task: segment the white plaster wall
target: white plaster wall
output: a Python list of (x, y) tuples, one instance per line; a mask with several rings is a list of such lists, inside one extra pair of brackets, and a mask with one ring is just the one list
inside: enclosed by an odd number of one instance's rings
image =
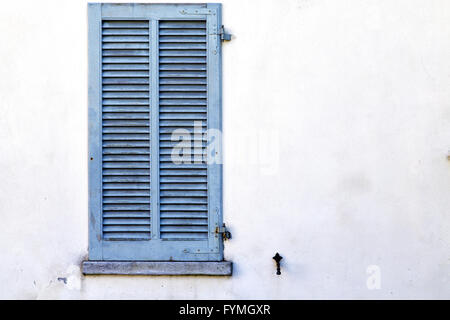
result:
[[(450, 145), (450, 2), (443, 0), (308, 0), (223, 1), (223, 22), (236, 37), (224, 45), (224, 198), (225, 220), (232, 230), (233, 240), (226, 242), (225, 257), (234, 262), (235, 274), (230, 278), (184, 277), (81, 277), (79, 264), (87, 255), (87, 7), (85, 1), (22, 1), (2, 1), (0, 16), (0, 299), (96, 298), (182, 299), (257, 298), (277, 299), (330, 298), (450, 298), (450, 163), (447, 159)], [(370, 264), (380, 267), (381, 289), (369, 290), (366, 284)], [(281, 276), (276, 276), (272, 257), (277, 250), (284, 257)], [(66, 284), (57, 278), (67, 278)]]

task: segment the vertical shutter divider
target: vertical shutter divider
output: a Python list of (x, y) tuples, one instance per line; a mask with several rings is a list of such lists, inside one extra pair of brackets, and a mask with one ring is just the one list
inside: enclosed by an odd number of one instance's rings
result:
[(159, 59), (158, 40), (159, 28), (157, 19), (149, 19), (150, 35), (150, 43), (149, 47), (151, 60), (150, 63), (150, 82), (150, 115), (151, 141), (150, 164), (151, 170), (150, 174), (151, 188), (151, 198), (152, 205), (151, 209), (152, 233), (152, 239), (155, 240), (160, 238), (160, 227), (159, 192), (159, 82), (159, 64), (158, 57)]

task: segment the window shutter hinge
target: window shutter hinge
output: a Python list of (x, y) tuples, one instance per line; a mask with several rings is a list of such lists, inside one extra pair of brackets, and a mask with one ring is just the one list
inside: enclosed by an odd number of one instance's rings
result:
[(226, 228), (225, 224), (224, 223), (222, 227), (217, 226), (215, 230), (215, 233), (218, 234), (222, 234), (222, 236), (224, 240), (228, 240), (232, 238), (231, 232)]
[(222, 25), (220, 29), (220, 37), (222, 41), (230, 41), (231, 39), (232, 34), (231, 36), (231, 34), (226, 32), (224, 26)]
[(209, 34), (209, 35), (220, 36), (221, 41), (230, 41), (232, 36), (232, 35), (226, 32), (224, 26), (221, 26), (217, 33), (215, 30), (214, 32)]
[(217, 13), (215, 9), (205, 8), (198, 8), (196, 9), (183, 9), (179, 11), (182, 15), (216, 15), (216, 13)]

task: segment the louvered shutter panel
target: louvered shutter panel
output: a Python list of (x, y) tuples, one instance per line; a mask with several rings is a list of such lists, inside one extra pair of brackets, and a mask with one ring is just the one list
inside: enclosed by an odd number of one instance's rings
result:
[[(202, 162), (202, 156), (209, 152), (207, 146), (210, 129), (221, 129), (221, 44), (219, 31), (221, 24), (221, 5), (215, 4), (89, 4), (89, 200), (90, 260), (218, 261), (223, 259), (221, 236), (214, 231), (222, 222), (222, 164)], [(190, 148), (191, 154), (181, 162), (174, 161), (173, 155), (180, 146)], [(190, 140), (181, 142), (176, 139), (180, 131), (189, 134)]]
[[(205, 144), (201, 135), (207, 126), (207, 49), (206, 20), (160, 20), (159, 25), (159, 90), (160, 164), (160, 233), (162, 239), (208, 240), (208, 226), (207, 167), (205, 163), (195, 163), (194, 155), (203, 156)], [(199, 139), (200, 148), (192, 151), (186, 163), (174, 164), (172, 158), (173, 148), (181, 144), (171, 141), (173, 133), (181, 129), (192, 134), (190, 144), (191, 148), (195, 139)], [(199, 126), (200, 132), (199, 137), (194, 137), (194, 124)]]
[(103, 216), (103, 239), (115, 240), (132, 239), (150, 239), (151, 232), (150, 225), (150, 178), (149, 89), (149, 22), (144, 20), (102, 20), (102, 154), (103, 176), (102, 192)]

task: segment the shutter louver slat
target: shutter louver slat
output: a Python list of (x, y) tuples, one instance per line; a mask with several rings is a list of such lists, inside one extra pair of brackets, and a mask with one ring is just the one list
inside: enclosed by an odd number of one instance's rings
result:
[[(194, 134), (194, 121), (201, 124), (201, 133), (205, 132), (207, 124), (207, 79), (206, 68), (207, 43), (206, 20), (195, 20), (191, 21), (181, 20), (168, 21), (162, 20), (159, 24), (159, 94), (160, 166), (160, 235), (162, 239), (173, 240), (208, 240), (208, 223), (207, 168), (205, 163), (191, 163), (194, 159), (190, 157), (190, 163), (175, 164), (171, 156), (174, 147), (181, 147), (183, 143), (171, 141), (172, 133), (177, 129), (183, 129)], [(193, 155), (205, 153), (206, 144), (201, 137), (193, 137), (202, 147), (200, 151), (194, 150)], [(190, 143), (185, 147), (192, 147)]]
[(112, 20), (102, 22), (102, 138), (103, 168), (102, 172), (103, 210), (103, 239), (108, 240), (149, 240), (151, 228), (150, 217), (150, 176), (149, 93), (149, 21), (132, 21)]

